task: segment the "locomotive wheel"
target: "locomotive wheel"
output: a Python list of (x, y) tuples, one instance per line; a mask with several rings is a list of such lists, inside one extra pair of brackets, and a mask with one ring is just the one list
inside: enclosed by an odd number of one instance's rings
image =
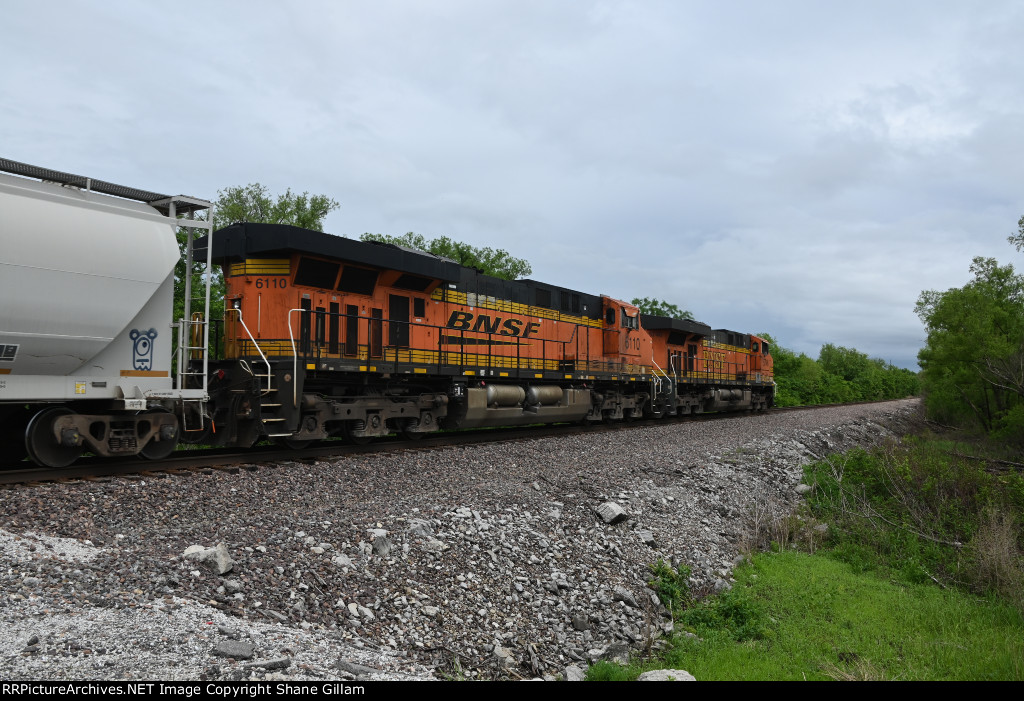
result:
[(345, 440), (355, 445), (367, 445), (372, 439), (372, 437), (362, 436), (357, 436), (353, 435), (355, 421), (345, 421), (342, 427), (342, 434)]
[(399, 433), (403, 439), (412, 441), (419, 440), (423, 438), (425, 434), (421, 432), (412, 431), (405, 428), (402, 428)]
[(424, 434), (423, 432), (409, 430), (413, 427), (418, 425), (418, 419), (402, 419), (397, 429), (399, 436), (406, 440), (415, 441), (423, 438)]
[(58, 442), (53, 434), (55, 422), (61, 417), (74, 414), (74, 412), (64, 407), (52, 407), (39, 411), (28, 424), (25, 433), (25, 447), (30, 458), (42, 467), (61, 468), (71, 465), (82, 453), (82, 446), (65, 446)]
[[(176, 429), (173, 439), (166, 439), (158, 441), (152, 439), (140, 450), (140, 454), (144, 457), (151, 460), (160, 460), (165, 459), (173, 453), (177, 445), (180, 434), (180, 430)], [(158, 414), (166, 414), (171, 413), (164, 409), (159, 409), (141, 413), (142, 418)]]
[(278, 444), (293, 450), (302, 450), (310, 446), (315, 441), (311, 440), (301, 440), (288, 437), (274, 438), (274, 442)]

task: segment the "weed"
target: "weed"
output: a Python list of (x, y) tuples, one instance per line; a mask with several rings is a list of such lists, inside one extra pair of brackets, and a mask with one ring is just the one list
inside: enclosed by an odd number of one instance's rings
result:
[(830, 662), (823, 663), (820, 667), (821, 672), (829, 678), (838, 681), (882, 681), (886, 680), (868, 660), (857, 658), (845, 669), (840, 668), (837, 664)]
[(689, 583), (692, 569), (681, 563), (673, 570), (670, 564), (659, 558), (658, 562), (649, 566), (654, 577), (647, 583), (657, 595), (664, 606), (672, 613), (674, 617), (689, 607), (693, 601)]
[(931, 581), (946, 585), (972, 581), (978, 591), (1008, 592), (1020, 591), (1023, 580), (1020, 547), (1020, 528), (1011, 516), (985, 516), (995, 510), (1012, 515), (1024, 512), (1024, 489), (1019, 475), (992, 474), (983, 470), (977, 457), (963, 454), (953, 443), (932, 438), (906, 439), (902, 444), (890, 443), (870, 453), (860, 450), (809, 465), (806, 478), (815, 488), (808, 501), (810, 517), (829, 523), (831, 555), (863, 572), (889, 563), (895, 576), (908, 583)]
[[(743, 543), (748, 550), (772, 549), (776, 554), (756, 554), (734, 572), (737, 582), (730, 591), (704, 599), (689, 586), (689, 570), (660, 561), (652, 567), (651, 586), (680, 623), (701, 637), (675, 636), (657, 663), (635, 661), (625, 668), (606, 662), (591, 669), (590, 679), (631, 679), (650, 666), (687, 669), (699, 679), (798, 679), (883, 680), (899, 679), (1024, 680), (1024, 474), (1003, 467), (985, 443), (958, 444), (930, 436), (889, 443), (871, 452), (860, 450), (808, 465), (804, 482), (814, 487), (797, 514), (783, 514), (769, 495), (755, 495), (746, 511), (747, 534)], [(827, 555), (822, 557), (796, 551), (795, 547)]]
[(589, 668), (586, 677), (587, 681), (630, 681), (636, 678), (637, 675), (631, 673), (629, 668), (620, 665), (605, 661), (598, 661)]
[[(941, 590), (930, 581), (925, 584), (895, 582), (883, 572), (857, 573), (835, 559), (788, 550), (778, 554), (759, 554), (735, 572), (737, 582), (733, 589), (688, 610), (681, 616), (681, 624), (694, 628), (700, 638), (674, 637), (672, 648), (664, 653), (658, 666), (685, 669), (701, 680), (726, 679), (798, 679), (821, 680), (1024, 679), (1024, 619), (1012, 606), (952, 589)], [(636, 664), (592, 678), (633, 679), (642, 669)]]
[(764, 639), (767, 633), (767, 617), (763, 608), (750, 594), (746, 589), (735, 588), (704, 601), (698, 606), (688, 610), (681, 616), (681, 622), (702, 632), (723, 631), (731, 638), (738, 642)]
[(976, 587), (982, 591), (993, 591), (1010, 600), (1024, 612), (1024, 557), (1021, 552), (1019, 531), (1012, 517), (1003, 509), (991, 505), (986, 509), (979, 526), (969, 546), (973, 561), (972, 572)]

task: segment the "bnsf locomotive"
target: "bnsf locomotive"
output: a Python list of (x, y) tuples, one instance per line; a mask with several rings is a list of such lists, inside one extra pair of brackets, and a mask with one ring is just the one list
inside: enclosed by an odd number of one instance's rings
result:
[[(9, 178), (21, 187), (74, 200), (48, 228), (31, 225), (25, 237), (45, 228), (52, 240), (38, 243), (49, 252), (66, 245), (77, 251), (90, 247), (77, 222), (81, 198), (124, 210), (124, 251), (111, 251), (105, 230), (95, 264), (119, 271), (101, 278), (122, 291), (92, 285), (107, 299), (146, 308), (146, 317), (121, 315), (117, 332), (92, 333), (107, 350), (88, 358), (70, 359), (47, 382), (63, 382), (63, 394), (32, 393), (48, 370), (28, 358), (56, 355), (51, 335), (5, 327), (15, 288), (9, 289), (0, 323), (0, 416), (11, 440), (21, 435), (29, 456), (43, 464), (66, 464), (84, 449), (103, 454), (136, 453), (164, 457), (180, 439), (242, 447), (269, 438), (297, 447), (338, 434), (357, 443), (394, 432), (411, 439), (442, 429), (561, 422), (596, 422), (719, 411), (768, 409), (773, 399), (772, 361), (767, 343), (757, 336), (712, 328), (699, 322), (644, 315), (632, 304), (534, 281), (497, 279), (440, 257), (387, 244), (357, 241), (289, 226), (239, 223), (197, 240), (186, 254), (220, 265), (226, 282), (225, 316), (211, 325), (204, 308), (178, 321), (175, 382), (171, 383), (171, 303), (173, 226), (208, 202), (131, 191), (110, 193), (145, 201), (139, 204), (69, 188)], [(83, 260), (63, 288), (69, 292), (39, 303), (51, 312), (60, 310), (68, 331), (86, 333), (60, 305), (91, 306), (80, 283), (89, 273)], [(118, 280), (135, 278), (132, 267), (147, 260), (160, 249), (163, 265), (152, 273), (150, 298), (133, 297)], [(141, 221), (150, 218), (164, 229), (160, 242), (144, 240)], [(99, 305), (89, 318), (97, 327), (114, 325)], [(0, 221), (5, 239), (13, 237), (4, 198)], [(10, 345), (15, 347), (9, 363), (1, 355)], [(23, 351), (30, 336), (35, 352)], [(3, 251), (0, 266), (11, 264)]]

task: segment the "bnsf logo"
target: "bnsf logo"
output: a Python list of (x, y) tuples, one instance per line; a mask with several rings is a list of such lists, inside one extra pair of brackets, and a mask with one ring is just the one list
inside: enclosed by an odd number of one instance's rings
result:
[(501, 317), (492, 318), (486, 315), (475, 315), (469, 312), (459, 311), (453, 311), (447, 323), (447, 327), (452, 329), (512, 336), (528, 337), (539, 330), (541, 326), (540, 322), (533, 322), (525, 323), (517, 319), (507, 319), (503, 321)]

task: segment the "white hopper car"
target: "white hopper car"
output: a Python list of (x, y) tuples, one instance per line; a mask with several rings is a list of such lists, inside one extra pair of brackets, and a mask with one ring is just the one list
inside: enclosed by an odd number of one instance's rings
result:
[(172, 197), (0, 159), (0, 178), (0, 462), (10, 463), (27, 455), (37, 463), (52, 467), (66, 467), (84, 451), (106, 456), (141, 454), (154, 459), (168, 456), (181, 437), (186, 406), (201, 420), (205, 394), (205, 367), (193, 373), (198, 381), (188, 383), (182, 373), (172, 378), (172, 337), (177, 336), (180, 358), (190, 347), (180, 340), (193, 337), (193, 358), (203, 353), (209, 293), (195, 322), (172, 324), (175, 266), (180, 258), (175, 229), (181, 225), (209, 230), (208, 219), (194, 219), (195, 212), (210, 211), (210, 202), (182, 196)]

